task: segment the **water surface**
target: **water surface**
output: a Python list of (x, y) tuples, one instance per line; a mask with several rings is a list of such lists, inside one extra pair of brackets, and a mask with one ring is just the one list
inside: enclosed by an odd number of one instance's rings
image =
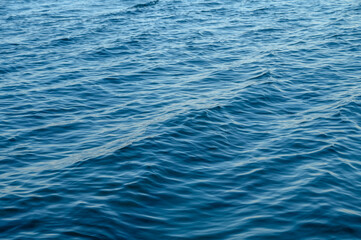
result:
[(354, 0), (337, 1), (333, 0), (258, 0), (161, 0), (157, 1), (103, 0), (19, 0), (0, 3), (0, 225), (0, 239), (7, 239), (231, 239), (361, 239), (361, 161), (361, 23), (361, 2)]

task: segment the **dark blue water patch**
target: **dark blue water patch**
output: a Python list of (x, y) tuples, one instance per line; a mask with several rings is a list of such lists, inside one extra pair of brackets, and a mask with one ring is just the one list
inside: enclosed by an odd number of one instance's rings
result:
[(155, 5), (160, 1), (158, 0), (152, 0), (154, 1), (150, 1), (145, 3), (140, 3), (133, 6), (132, 8), (138, 9), (148, 7)]
[(361, 239), (359, 223), (361, 219), (360, 198), (360, 117), (361, 113), (360, 76), (360, 3), (354, 0), (341, 1), (233, 1), (169, 1), (113, 1), (36, 1), (29, 0), (0, 4), (0, 114), (0, 187), (0, 239), (7, 239), (291, 239)]

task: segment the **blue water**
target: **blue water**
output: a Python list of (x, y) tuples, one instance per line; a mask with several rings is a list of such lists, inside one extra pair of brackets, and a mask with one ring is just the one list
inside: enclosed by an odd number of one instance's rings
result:
[(157, 1), (137, 0), (26, 0), (8, 1), (2, 0), (0, 7), (0, 239), (123, 239), (127, 240), (182, 239), (313, 239), (361, 239), (361, 2), (357, 0), (256, 0), (161, 0)]

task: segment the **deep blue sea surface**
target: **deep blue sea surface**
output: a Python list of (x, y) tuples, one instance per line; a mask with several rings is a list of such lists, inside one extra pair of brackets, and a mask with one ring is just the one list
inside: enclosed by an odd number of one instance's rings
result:
[(154, 0), (2, 0), (0, 7), (0, 239), (87, 239), (161, 240), (313, 239), (361, 239), (361, 2), (357, 0)]

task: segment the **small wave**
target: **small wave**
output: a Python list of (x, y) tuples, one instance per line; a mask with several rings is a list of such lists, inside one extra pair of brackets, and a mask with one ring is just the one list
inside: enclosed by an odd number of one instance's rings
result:
[(132, 7), (133, 8), (137, 8), (135, 9), (149, 7), (155, 5), (160, 1), (158, 0), (153, 0), (155, 1), (151, 1), (146, 3), (137, 4)]

